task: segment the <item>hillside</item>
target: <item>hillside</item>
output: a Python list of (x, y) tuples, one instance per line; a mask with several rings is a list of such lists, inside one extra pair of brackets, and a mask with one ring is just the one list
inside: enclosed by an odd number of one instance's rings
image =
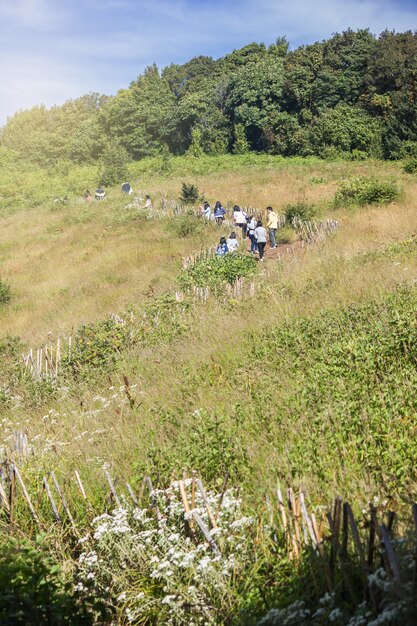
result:
[[(64, 486), (80, 533), (88, 533), (93, 515), (112, 510), (103, 467), (115, 478), (119, 493), (127, 479), (138, 494), (143, 476), (148, 475), (161, 491), (175, 473), (197, 471), (208, 490), (219, 490), (225, 480), (243, 493), (242, 514), (255, 517), (264, 535), (259, 545), (248, 525), (247, 535), (229, 539), (245, 547), (236, 570), (235, 587), (225, 580), (213, 587), (201, 579), (210, 606), (206, 623), (254, 623), (273, 606), (283, 606), (300, 597), (314, 605), (322, 590), (307, 597), (301, 581), (311, 575), (292, 568), (279, 548), (271, 547), (267, 527), (262, 525), (265, 492), (273, 494), (278, 484), (303, 489), (317, 512), (337, 494), (354, 502), (356, 516), (376, 496), (399, 511), (415, 500), (416, 341), (417, 267), (415, 263), (417, 218), (414, 176), (403, 172), (399, 163), (339, 161), (248, 155), (217, 157), (171, 157), (168, 172), (161, 157), (130, 164), (130, 180), (136, 193), (151, 195), (156, 213), (163, 199), (177, 201), (183, 181), (193, 182), (212, 204), (219, 198), (230, 207), (236, 202), (263, 210), (270, 203), (282, 215), (291, 204), (311, 208), (315, 220), (338, 219), (339, 229), (332, 235), (302, 247), (288, 224), (284, 229), (290, 243), (267, 254), (266, 263), (246, 267), (246, 251), (243, 247), (242, 271), (250, 270), (253, 292), (234, 297), (211, 277), (211, 296), (204, 302), (185, 289), (183, 258), (218, 241), (220, 230), (191, 215), (173, 216), (169, 210), (152, 218), (120, 194), (119, 187), (109, 188), (105, 201), (88, 203), (79, 198), (86, 186), (92, 186), (95, 169), (77, 168), (51, 175), (46, 194), (40, 177), (30, 181), (39, 198), (36, 206), (21, 204), (5, 211), (0, 234), (1, 280), (11, 285), (11, 302), (0, 305), (1, 348), (0, 384), (2, 455), (18, 465), (43, 521), (49, 519), (48, 504), (39, 489), (41, 479), (53, 470)], [(170, 585), (145, 577), (139, 585), (115, 563), (126, 547), (114, 543), (113, 552), (98, 544), (102, 566), (95, 593), (120, 624), (127, 623), (129, 611), (138, 611), (136, 623), (185, 623), (179, 603), (169, 612), (165, 601)], [(64, 357), (57, 383), (33, 379), (22, 364), (21, 353), (72, 335), (72, 354)], [(347, 179), (352, 187), (365, 177), (402, 190), (394, 202), (350, 206), (348, 197), (335, 209), (334, 198)], [(70, 537), (72, 527), (51, 521), (45, 523), (44, 545), (53, 546), (54, 559), (64, 565), (65, 576), (80, 576), (77, 546)], [(24, 500), (17, 496), (14, 506), (14, 525), (30, 539), (35, 531)], [(77, 469), (90, 499), (90, 509), (78, 502), (71, 479)], [(116, 573), (108, 598), (104, 573), (112, 558)], [(96, 615), (92, 623), (110, 623), (93, 601), (83, 598)], [(152, 609), (138, 609), (138, 589), (148, 597)], [(198, 617), (203, 605), (186, 595)], [(54, 202), (53, 185), (68, 199)], [(10, 525), (7, 509), (1, 508), (5, 527)], [(176, 588), (190, 584), (178, 574)]]

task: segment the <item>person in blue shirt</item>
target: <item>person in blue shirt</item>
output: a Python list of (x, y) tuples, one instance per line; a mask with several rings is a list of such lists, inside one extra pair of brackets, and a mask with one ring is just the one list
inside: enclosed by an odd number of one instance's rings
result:
[(223, 207), (220, 201), (216, 201), (214, 208), (214, 218), (218, 226), (221, 226), (225, 217), (226, 211)]
[(221, 237), (220, 242), (217, 246), (216, 251), (216, 256), (218, 257), (222, 257), (226, 255), (229, 251), (225, 237)]

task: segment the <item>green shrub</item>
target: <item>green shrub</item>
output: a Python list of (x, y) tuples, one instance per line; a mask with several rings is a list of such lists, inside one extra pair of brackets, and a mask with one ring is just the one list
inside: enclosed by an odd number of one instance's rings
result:
[(417, 157), (414, 157), (410, 159), (404, 164), (403, 169), (405, 173), (413, 174), (417, 172)]
[(89, 366), (100, 367), (113, 362), (118, 354), (130, 343), (130, 329), (129, 325), (110, 318), (109, 319), (86, 325), (81, 326), (74, 339), (71, 354), (66, 357), (63, 361), (63, 365), (71, 368), (74, 372), (78, 372), (84, 366)]
[(296, 239), (296, 235), (294, 229), (287, 226), (286, 227), (279, 229), (276, 234), (276, 240), (277, 244), (286, 244), (291, 243)]
[(336, 208), (345, 205), (353, 205), (364, 206), (368, 204), (387, 204), (399, 198), (401, 194), (401, 192), (395, 183), (390, 181), (380, 181), (372, 177), (357, 177), (345, 180), (341, 182), (335, 197), (334, 204)]
[(187, 289), (194, 286), (201, 287), (210, 287), (215, 289), (226, 285), (227, 283), (232, 285), (240, 277), (251, 275), (256, 271), (257, 265), (257, 261), (252, 257), (240, 254), (228, 254), (223, 257), (219, 257), (197, 261), (194, 265), (187, 269), (182, 271), (179, 277), (179, 281), (182, 287)]
[(35, 544), (25, 541), (9, 538), (0, 546), (0, 623), (4, 626), (36, 626), (40, 624), (54, 626), (76, 624), (83, 625), (92, 624), (93, 621), (75, 595), (73, 584), (65, 583), (62, 579), (59, 566), (54, 563), (52, 559), (43, 552), (42, 545), (40, 541)]
[(285, 216), (288, 223), (293, 224), (294, 219), (307, 220), (311, 220), (316, 214), (316, 208), (312, 205), (302, 201), (294, 204), (289, 204), (284, 207)]
[(3, 304), (10, 302), (11, 298), (11, 290), (9, 285), (4, 281), (0, 279), (0, 305)]
[(200, 194), (197, 186), (191, 183), (190, 184), (183, 182), (180, 197), (180, 201), (186, 204), (194, 204), (198, 202), (200, 198)]
[(203, 224), (201, 219), (194, 215), (186, 215), (184, 216), (176, 217), (167, 222), (166, 228), (170, 232), (175, 236), (180, 238), (184, 238), (192, 236), (196, 234), (203, 229)]

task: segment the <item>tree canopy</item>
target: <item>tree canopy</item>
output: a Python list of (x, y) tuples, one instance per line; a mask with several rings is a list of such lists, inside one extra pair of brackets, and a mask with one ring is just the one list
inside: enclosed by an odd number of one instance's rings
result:
[(172, 64), (160, 70), (152, 64), (128, 86), (112, 97), (91, 93), (49, 109), (42, 105), (15, 114), (0, 131), (0, 147), (3, 155), (48, 167), (60, 161), (86, 163), (108, 158), (109, 146), (117, 146), (128, 159), (135, 160), (168, 150), (173, 154), (219, 153), (252, 150), (284, 155), (335, 154), (357, 158), (369, 156), (400, 158), (406, 154), (417, 154), (417, 33), (385, 31), (377, 38), (366, 29), (354, 31), (350, 29), (328, 39), (290, 51), (286, 37), (278, 37), (273, 46), (252, 43), (217, 60), (200, 55), (182, 65)]

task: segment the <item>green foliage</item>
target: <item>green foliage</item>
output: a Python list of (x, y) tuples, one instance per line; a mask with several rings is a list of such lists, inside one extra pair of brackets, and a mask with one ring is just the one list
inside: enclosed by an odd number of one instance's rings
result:
[[(406, 491), (415, 478), (414, 456), (417, 452), (412, 432), (417, 406), (413, 388), (417, 381), (417, 329), (415, 324), (416, 290), (405, 288), (381, 300), (362, 306), (343, 307), (309, 319), (298, 319), (282, 327), (266, 329), (262, 337), (253, 337), (253, 346), (242, 369), (250, 377), (253, 389), (262, 381), (262, 398), (279, 390), (280, 398), (267, 418), (276, 422), (282, 434), (279, 448), (290, 460), (292, 476), (304, 476), (312, 470), (325, 481), (334, 481), (336, 474), (349, 491), (343, 476), (348, 463), (350, 476), (367, 476), (366, 480), (373, 479), (389, 493)], [(339, 454), (343, 467), (334, 463)]]
[(411, 174), (413, 174), (417, 172), (417, 157), (410, 159), (405, 163), (403, 168), (404, 172)]
[(357, 156), (359, 151), (365, 156), (381, 156), (381, 126), (379, 121), (373, 118), (360, 108), (345, 104), (341, 104), (332, 109), (322, 109), (318, 117), (314, 118), (312, 126), (309, 132), (309, 139), (311, 146), (315, 153), (321, 156), (326, 156), (326, 148), (332, 147), (337, 153), (352, 153)]
[(169, 220), (166, 224), (167, 230), (172, 233), (174, 237), (185, 238), (190, 237), (196, 234), (203, 229), (203, 225), (202, 220), (194, 215), (187, 215), (183, 216), (179, 216)]
[(294, 228), (286, 226), (285, 227), (278, 229), (277, 233), (276, 234), (276, 240), (277, 244), (287, 244), (291, 243), (295, 241), (296, 235), (294, 229)]
[(82, 603), (77, 599), (72, 583), (65, 583), (60, 569), (47, 554), (40, 539), (36, 544), (26, 541), (10, 538), (3, 539), (0, 549), (0, 623), (4, 626), (37, 626), (41, 624), (47, 626), (56, 626), (76, 624), (87, 625), (94, 623)]
[(354, 178), (345, 180), (340, 183), (338, 190), (336, 194), (334, 203), (336, 207), (347, 205), (353, 205), (364, 206), (368, 204), (387, 204), (396, 200), (400, 197), (401, 192), (396, 183), (388, 181), (379, 181), (372, 177), (356, 177)]
[(249, 152), (249, 144), (246, 137), (246, 133), (245, 128), (243, 124), (236, 124), (234, 128), (234, 135), (233, 154), (245, 154)]
[(198, 127), (192, 128), (192, 140), (187, 153), (189, 156), (198, 157), (202, 156), (204, 154), (204, 150), (202, 144), (202, 135), (201, 131)]
[(107, 146), (103, 154), (99, 174), (100, 183), (103, 185), (112, 185), (121, 184), (127, 177), (128, 167), (128, 155), (126, 150), (119, 143), (110, 143)]
[(180, 201), (186, 204), (194, 204), (198, 202), (200, 198), (200, 194), (198, 188), (195, 184), (183, 182), (180, 195)]
[(251, 275), (255, 273), (257, 266), (257, 262), (253, 257), (240, 254), (228, 254), (223, 257), (215, 257), (210, 259), (200, 260), (196, 261), (191, 267), (182, 271), (179, 277), (179, 281), (182, 287), (186, 289), (193, 287), (193, 286), (202, 287), (208, 286), (214, 289), (219, 288), (228, 284), (233, 285), (238, 278)]
[(68, 368), (75, 373), (80, 372), (85, 366), (102, 367), (113, 362), (122, 349), (128, 346), (131, 338), (129, 325), (110, 318), (109, 319), (92, 324), (81, 326), (74, 338), (71, 352), (65, 356), (63, 363), (64, 367)]
[(285, 205), (284, 210), (285, 217), (287, 223), (292, 224), (294, 219), (298, 219), (308, 221), (312, 219), (316, 215), (317, 211), (316, 207), (304, 201), (298, 202)]
[(9, 284), (4, 281), (0, 279), (0, 305), (9, 303), (11, 299), (11, 290)]
[(159, 71), (156, 65), (149, 66), (127, 89), (122, 89), (112, 98), (91, 93), (52, 109), (40, 106), (18, 113), (9, 120), (1, 133), (0, 143), (3, 150), (0, 160), (10, 160), (11, 155), (21, 161), (46, 167), (68, 160), (78, 163), (90, 163), (101, 157), (108, 142), (120, 144), (127, 152), (129, 160), (159, 155), (162, 145), (168, 145), (171, 154), (218, 155), (228, 151), (243, 155), (248, 149), (287, 156), (318, 154), (328, 159), (332, 153), (344, 157), (362, 158), (366, 156), (393, 158), (403, 158), (417, 141), (417, 98), (414, 86), (417, 67), (417, 34), (410, 31), (399, 33), (386, 31), (377, 38), (366, 29), (354, 31), (349, 29), (326, 40), (290, 51), (285, 37), (278, 38), (276, 43), (268, 47), (263, 44), (252, 43), (217, 60), (206, 56), (198, 56), (181, 65), (173, 64)]

